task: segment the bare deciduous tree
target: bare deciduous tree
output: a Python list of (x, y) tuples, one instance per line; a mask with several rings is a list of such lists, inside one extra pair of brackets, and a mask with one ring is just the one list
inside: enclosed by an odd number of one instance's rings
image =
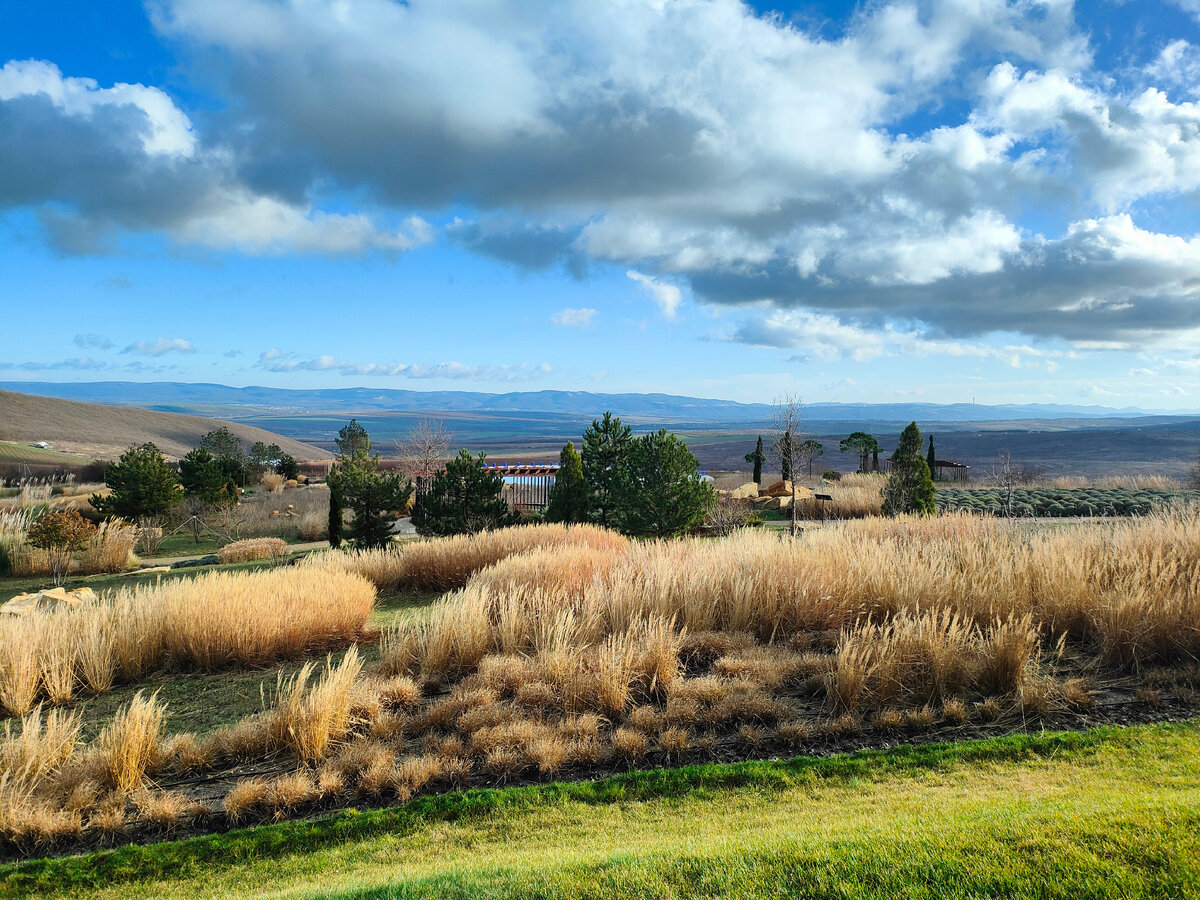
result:
[(1028, 483), (1030, 479), (1030, 474), (1024, 465), (1013, 460), (1011, 450), (1005, 449), (1000, 451), (997, 461), (993, 464), (991, 472), (991, 481), (1002, 493), (1002, 504), (1006, 516), (1010, 517), (1014, 516), (1014, 508), (1015, 492), (1017, 488)]
[(796, 536), (798, 529), (795, 480), (799, 463), (798, 456), (802, 442), (802, 421), (803, 405), (800, 396), (789, 393), (775, 400), (773, 404), (772, 423), (779, 436), (773, 444), (774, 454), (781, 464), (781, 468), (791, 476), (792, 491), (791, 504), (791, 535)]
[(397, 452), (404, 462), (406, 473), (414, 479), (419, 494), (426, 483), (445, 465), (454, 436), (442, 419), (423, 418), (415, 424), (403, 441), (396, 441)]

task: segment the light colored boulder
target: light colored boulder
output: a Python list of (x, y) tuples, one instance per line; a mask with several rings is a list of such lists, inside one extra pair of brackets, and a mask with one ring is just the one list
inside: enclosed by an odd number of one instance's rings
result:
[(766, 495), (773, 497), (789, 496), (792, 494), (793, 486), (791, 481), (781, 481), (771, 484), (766, 490)]
[(39, 595), (35, 593), (23, 593), (12, 598), (0, 606), (0, 614), (11, 616), (22, 616), (33, 612), (36, 608)]
[(96, 600), (96, 593), (90, 588), (80, 588), (69, 592), (61, 586), (36, 592), (18, 595), (0, 606), (0, 614), (9, 615), (26, 615), (36, 611), (52, 611), (59, 608), (75, 608), (83, 603)]
[(749, 482), (729, 492), (729, 495), (734, 499), (751, 499), (756, 498), (759, 494), (759, 485), (755, 482)]

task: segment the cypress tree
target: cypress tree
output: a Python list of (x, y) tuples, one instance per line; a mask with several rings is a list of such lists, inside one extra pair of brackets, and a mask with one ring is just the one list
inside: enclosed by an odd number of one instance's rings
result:
[(788, 482), (792, 481), (795, 456), (798, 448), (795, 443), (791, 434), (785, 433), (776, 440), (774, 447), (774, 451), (780, 462), (782, 480)]
[(762, 479), (762, 470), (766, 457), (763, 446), (763, 440), (760, 434), (757, 440), (755, 450), (751, 453), (746, 454), (745, 459), (748, 462), (753, 464), (753, 481), (757, 484), (761, 485)]
[(932, 476), (936, 471), (936, 458), (932, 433), (929, 437), (929, 446), (927, 456), (927, 463)]
[(329, 504), (327, 529), (329, 542), (332, 548), (339, 548), (342, 542), (343, 512), (338, 493), (331, 485)]

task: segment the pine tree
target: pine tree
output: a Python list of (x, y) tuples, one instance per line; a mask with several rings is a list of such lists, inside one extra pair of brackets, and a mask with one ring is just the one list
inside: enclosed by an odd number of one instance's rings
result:
[(684, 443), (664, 429), (638, 438), (629, 444), (627, 475), (620, 483), (615, 512), (623, 531), (631, 534), (664, 537), (684, 533), (701, 524), (715, 500), (715, 494), (711, 486), (700, 477), (697, 460)]
[(384, 547), (391, 539), (391, 528), (395, 518), (392, 513), (406, 505), (413, 491), (412, 482), (398, 475), (380, 472), (380, 456), (369, 454), (372, 444), (365, 429), (353, 419), (351, 423), (340, 430), (337, 440), (341, 458), (331, 466), (327, 479), (330, 492), (330, 504), (328, 528), (331, 545), (336, 546), (340, 543), (342, 528), (342, 508), (351, 508), (355, 514), (350, 531), (357, 547)]
[(245, 486), (247, 482), (247, 459), (241, 440), (229, 430), (228, 426), (223, 426), (202, 436), (199, 448), (210, 453), (219, 462), (225, 481), (233, 481), (236, 485)]
[[(854, 432), (839, 443), (839, 450), (843, 453), (853, 453), (859, 456), (859, 471), (864, 473), (873, 470), (878, 471), (878, 454), (880, 450), (878, 442), (871, 434), (863, 432)], [(867, 460), (873, 456), (873, 465), (869, 467)]]
[(766, 460), (766, 456), (764, 451), (762, 435), (759, 435), (757, 441), (755, 449), (752, 453), (746, 454), (745, 460), (753, 465), (753, 481), (761, 486), (763, 465)]
[(507, 503), (502, 497), (503, 477), (485, 466), (485, 454), (474, 457), (465, 448), (431, 479), (429, 488), (413, 513), (412, 522), (420, 534), (439, 536), (477, 532), (516, 524), (518, 518), (509, 508)]
[(91, 495), (89, 501), (96, 510), (105, 515), (135, 520), (142, 516), (160, 515), (173, 508), (181, 500), (180, 482), (154, 443), (146, 443), (139, 447), (131, 446), (120, 458), (118, 462), (109, 464), (105, 473), (105, 483), (112, 490), (107, 496)]
[(355, 417), (349, 424), (340, 429), (336, 441), (340, 455), (343, 460), (369, 457), (372, 443), (365, 428), (358, 423)]
[(583, 474), (592, 492), (591, 519), (608, 528), (615, 523), (613, 514), (617, 495), (625, 475), (627, 453), (632, 437), (632, 427), (622, 425), (621, 420), (606, 410), (601, 421), (594, 420), (583, 435), (582, 468)]
[(354, 512), (354, 518), (349, 528), (356, 547), (363, 548), (383, 547), (390, 543), (392, 536), (392, 526), (396, 518), (394, 512), (406, 506), (413, 490), (412, 482), (398, 474), (375, 471), (364, 472), (351, 488), (350, 505)]
[(587, 521), (591, 490), (583, 474), (582, 459), (580, 455), (575, 449), (573, 442), (568, 442), (560, 453), (560, 464), (550, 495), (545, 518), (548, 522), (578, 523)]
[(186, 497), (195, 497), (207, 504), (218, 505), (228, 502), (232, 499), (227, 489), (227, 479), (219, 460), (203, 447), (199, 447), (192, 450), (181, 459), (179, 469), (179, 477)]
[(922, 440), (918, 426), (913, 421), (902, 433), (896, 450), (891, 457), (892, 465), (883, 494), (883, 512), (888, 515), (898, 515), (912, 513), (926, 514), (935, 512), (936, 508), (934, 501), (935, 489), (927, 461), (921, 456)]
[(278, 459), (275, 465), (275, 469), (276, 473), (285, 477), (285, 479), (294, 480), (298, 478), (300, 474), (300, 467), (298, 462), (294, 457), (284, 452)]

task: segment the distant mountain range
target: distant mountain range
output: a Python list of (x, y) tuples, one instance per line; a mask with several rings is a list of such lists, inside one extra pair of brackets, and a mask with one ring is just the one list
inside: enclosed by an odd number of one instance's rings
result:
[[(94, 403), (227, 418), (273, 415), (349, 414), (409, 411), (497, 413), (519, 412), (592, 418), (608, 410), (627, 419), (674, 425), (758, 425), (770, 420), (772, 406), (653, 393), (610, 394), (570, 391), (513, 392), (500, 394), (458, 391), (418, 391), (371, 388), (301, 390), (253, 386), (238, 388), (217, 384), (161, 382), (0, 382), (0, 389)], [(1069, 419), (1130, 419), (1150, 416), (1158, 418), (1181, 415), (1134, 408), (1040, 404), (828, 403), (805, 404), (804, 415), (808, 421), (857, 423), (879, 425), (908, 422), (994, 422)]]

